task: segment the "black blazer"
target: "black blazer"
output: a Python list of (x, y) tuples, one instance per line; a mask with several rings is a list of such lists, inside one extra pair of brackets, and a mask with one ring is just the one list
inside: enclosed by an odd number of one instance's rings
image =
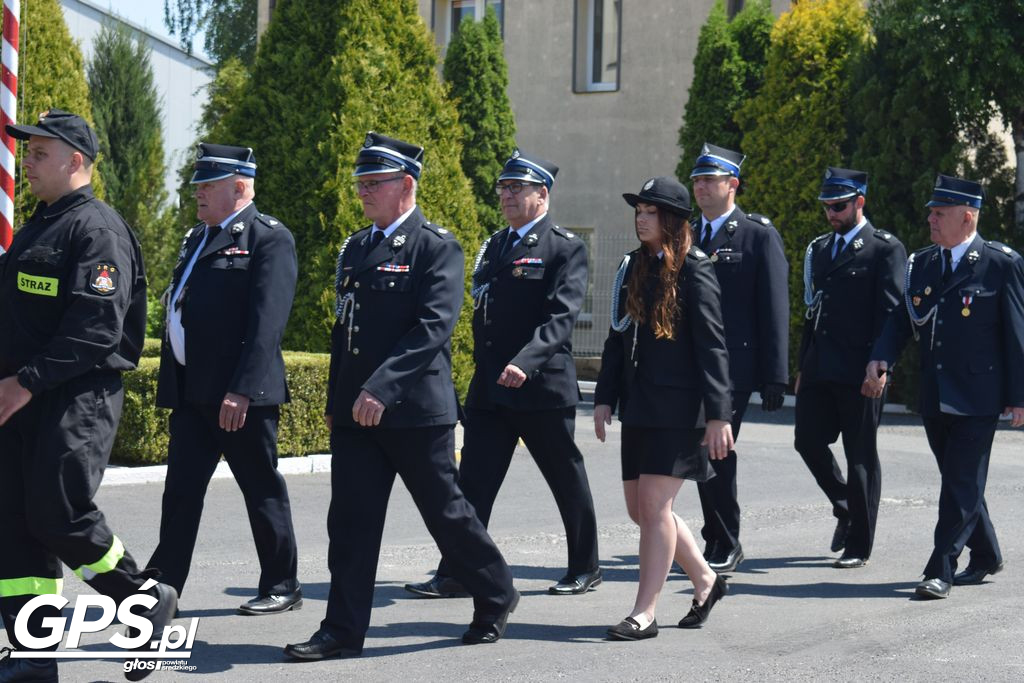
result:
[(353, 234), (339, 255), (336, 285), (339, 300), (349, 297), (333, 327), (327, 413), (334, 416), (334, 428), (361, 428), (352, 418), (351, 409), (360, 392), (365, 389), (386, 406), (379, 427), (401, 428), (454, 424), (458, 418), (451, 364), (451, 337), (464, 299), (464, 256), (460, 245), (449, 231), (427, 222), (418, 207), (390, 236), (368, 253), (372, 225)]
[(830, 232), (810, 242), (811, 268), (809, 273), (805, 270), (805, 279), (810, 276), (811, 292), (821, 293), (817, 304), (809, 309), (804, 324), (799, 355), (800, 382), (831, 381), (859, 387), (863, 381), (873, 342), (879, 335), (891, 311), (900, 305), (904, 284), (906, 252), (902, 243), (891, 233), (875, 229), (868, 221), (834, 261), (831, 255), (836, 236)]
[[(721, 292), (726, 341), (728, 347), (730, 376), (734, 390), (740, 392), (762, 390), (768, 384), (788, 385), (789, 304), (788, 281), (788, 264), (780, 235), (768, 219), (756, 214), (747, 214), (736, 207), (708, 245), (707, 253), (714, 265)], [(694, 223), (694, 238), (698, 239), (703, 220)]]
[[(251, 203), (202, 250), (185, 285), (182, 307), (182, 323), (185, 330), (185, 367), (180, 372), (165, 331), (162, 346), (157, 398), (157, 406), (176, 409), (182, 400), (197, 405), (218, 405), (228, 392), (246, 395), (255, 406), (276, 405), (287, 402), (289, 398), (280, 344), (291, 309), (297, 277), (297, 264), (294, 239), (289, 230), (275, 218), (261, 213)], [(179, 260), (172, 274), (172, 296), (188, 262), (203, 239), (205, 228), (198, 226), (186, 237)]]
[[(576, 406), (579, 396), (571, 344), (572, 331), (586, 293), (587, 283), (587, 257), (583, 241), (570, 232), (555, 225), (545, 215), (513, 249), (501, 256), (509, 230), (498, 231), (482, 248), (478, 268), (473, 277), (473, 288), (487, 288), (476, 297), (473, 324), (475, 370), (467, 397), (467, 406), (478, 408), (501, 406), (517, 410), (533, 410)], [(527, 374), (528, 380), (519, 388), (501, 387), (496, 382), (504, 367), (511, 362)]]
[[(1024, 406), (1024, 261), (1018, 253), (997, 242), (987, 242), (977, 235), (946, 284), (941, 285), (942, 261), (940, 247), (933, 245), (915, 252), (909, 261), (910, 283), (900, 309), (893, 312), (874, 348), (872, 358), (894, 363), (915, 328), (920, 336), (920, 412), (926, 416), (937, 416), (941, 411), (970, 415), (994, 415), (1009, 407)], [(909, 320), (908, 307), (923, 324), (917, 327)], [(922, 320), (933, 311), (933, 318)]]
[[(620, 420), (627, 425), (664, 428), (703, 428), (709, 419), (731, 420), (731, 400), (728, 367), (729, 360), (722, 321), (720, 289), (710, 260), (698, 249), (691, 249), (679, 274), (676, 294), (682, 312), (675, 325), (675, 340), (657, 339), (648, 322), (638, 327), (635, 322), (623, 332), (610, 331), (605, 343), (595, 395), (595, 404), (606, 404), (618, 409)], [(619, 307), (615, 314), (620, 321), (625, 314), (629, 276), (628, 270), (619, 293)], [(639, 251), (629, 253), (631, 271)]]

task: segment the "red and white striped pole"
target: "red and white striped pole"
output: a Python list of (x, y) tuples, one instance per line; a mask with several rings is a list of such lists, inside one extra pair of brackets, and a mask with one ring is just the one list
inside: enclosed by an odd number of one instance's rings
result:
[(0, 254), (9, 247), (13, 234), (15, 187), (15, 162), (16, 140), (6, 133), (6, 125), (16, 123), (17, 119), (17, 83), (20, 7), (20, 0), (3, 0), (2, 61), (2, 69), (0, 89), (0, 144)]

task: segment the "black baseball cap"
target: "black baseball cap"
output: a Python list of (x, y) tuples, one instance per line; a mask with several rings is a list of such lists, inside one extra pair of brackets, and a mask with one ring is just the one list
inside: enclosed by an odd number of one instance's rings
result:
[(99, 146), (97, 136), (90, 126), (81, 116), (57, 109), (51, 109), (40, 114), (37, 125), (22, 125), (8, 124), (5, 129), (9, 135), (20, 140), (27, 140), (32, 136), (39, 136), (60, 139), (85, 155), (91, 160), (95, 160), (98, 154)]

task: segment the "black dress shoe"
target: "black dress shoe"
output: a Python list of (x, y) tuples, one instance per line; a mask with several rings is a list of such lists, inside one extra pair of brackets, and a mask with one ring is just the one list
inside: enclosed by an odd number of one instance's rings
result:
[(592, 572), (580, 574), (575, 576), (568, 575), (564, 577), (556, 584), (548, 588), (548, 593), (556, 595), (576, 595), (585, 593), (603, 582), (602, 570), (599, 568)]
[(56, 659), (20, 658), (16, 659), (9, 656), (13, 649), (5, 647), (0, 650), (0, 682), (5, 683), (25, 682), (40, 683), (58, 683), (58, 671)]
[(978, 585), (983, 583), (985, 578), (989, 575), (995, 575), (1004, 569), (1004, 562), (1000, 562), (993, 567), (987, 568), (973, 568), (969, 566), (962, 572), (955, 575), (953, 579), (953, 585)]
[(453, 578), (440, 575), (436, 575), (426, 582), (405, 584), (404, 589), (410, 592), (424, 597), (435, 598), (448, 598), (469, 597), (469, 593), (465, 589), (462, 584)]
[(511, 604), (493, 621), (479, 621), (475, 618), (462, 637), (462, 643), (467, 644), (482, 644), (495, 642), (503, 636), (506, 629), (509, 616), (517, 607), (520, 597), (519, 591), (514, 589)]
[(744, 558), (744, 556), (741, 544), (737, 543), (735, 547), (727, 553), (721, 552), (721, 546), (718, 546), (717, 555), (708, 561), (708, 564), (711, 569), (720, 574), (734, 571), (738, 565)]
[(868, 563), (868, 558), (844, 554), (841, 557), (835, 560), (832, 566), (835, 568), (846, 569), (865, 567)]
[(938, 578), (932, 578), (923, 581), (916, 586), (915, 592), (918, 596), (929, 599), (940, 599), (949, 597), (951, 589), (951, 584)]
[(678, 624), (679, 628), (700, 628), (706, 621), (710, 613), (716, 602), (723, 598), (728, 593), (728, 589), (725, 579), (719, 575), (716, 579), (704, 603), (699, 605), (695, 598), (688, 614), (682, 618)]
[(848, 518), (839, 518), (832, 538), (830, 547), (832, 552), (839, 552), (845, 548), (846, 543), (849, 532), (850, 523)]
[(641, 640), (656, 637), (658, 634), (658, 627), (655, 619), (645, 628), (641, 629), (638, 623), (631, 617), (627, 617), (618, 624), (607, 629), (607, 634), (610, 640)]
[(361, 656), (361, 650), (347, 647), (328, 632), (319, 629), (308, 641), (296, 644), (288, 644), (284, 649), (284, 654), (292, 659), (313, 661), (335, 657), (348, 658)]
[[(156, 583), (148, 590), (157, 598), (157, 602), (151, 609), (144, 611), (140, 615), (151, 622), (153, 627), (151, 639), (155, 640), (161, 637), (164, 627), (171, 622), (177, 611), (177, 591), (172, 587), (163, 583)], [(152, 662), (152, 660), (129, 659), (125, 664), (125, 678), (130, 681), (139, 681), (147, 677), (153, 670), (139, 664)], [(150, 652), (149, 642), (135, 649), (142, 652)], [(129, 638), (133, 635), (133, 629), (129, 629)], [(127, 666), (130, 661), (134, 666)]]
[(292, 592), (280, 595), (269, 595), (255, 598), (239, 606), (238, 613), (245, 615), (264, 615), (280, 613), (292, 610), (298, 610), (302, 608), (303, 602), (301, 588)]

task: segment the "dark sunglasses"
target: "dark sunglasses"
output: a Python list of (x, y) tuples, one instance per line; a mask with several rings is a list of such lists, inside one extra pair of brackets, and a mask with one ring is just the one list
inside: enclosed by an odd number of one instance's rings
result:
[(846, 209), (851, 202), (851, 200), (844, 200), (846, 201), (837, 202), (829, 204), (824, 204), (824, 207), (827, 212), (836, 213), (840, 213), (846, 210)]

